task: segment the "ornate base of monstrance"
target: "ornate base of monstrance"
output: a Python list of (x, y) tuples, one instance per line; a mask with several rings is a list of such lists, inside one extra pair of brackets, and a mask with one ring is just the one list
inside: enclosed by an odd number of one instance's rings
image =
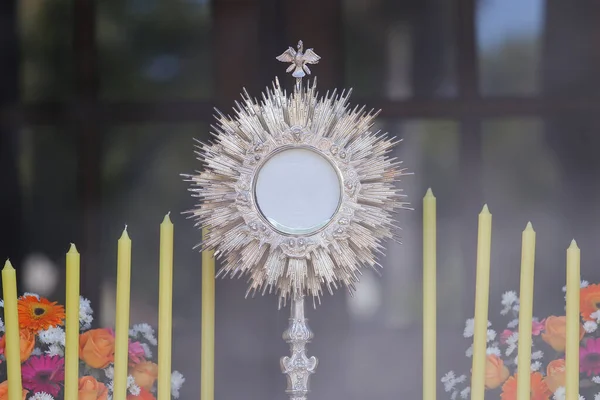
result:
[(291, 303), (290, 310), (290, 316), (288, 329), (283, 334), (283, 338), (290, 346), (291, 356), (282, 357), (280, 362), (283, 373), (287, 375), (287, 387), (286, 392), (289, 396), (291, 400), (306, 400), (309, 389), (309, 382), (310, 376), (315, 372), (318, 362), (317, 358), (313, 356), (309, 358), (306, 353), (306, 345), (313, 339), (313, 334), (308, 325), (304, 312), (304, 297), (301, 295), (295, 295)]

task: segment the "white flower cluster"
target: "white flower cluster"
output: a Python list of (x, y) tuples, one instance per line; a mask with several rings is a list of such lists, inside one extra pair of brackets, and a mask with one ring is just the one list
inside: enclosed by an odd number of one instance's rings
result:
[(584, 329), (585, 329), (586, 333), (593, 333), (597, 331), (600, 324), (600, 310), (594, 312), (590, 315), (594, 320), (590, 321), (586, 321), (583, 325)]
[(45, 351), (46, 354), (50, 356), (64, 356), (65, 344), (65, 334), (64, 330), (60, 327), (51, 327), (46, 330), (40, 331), (38, 336), (41, 342), (48, 346), (48, 350)]
[[(112, 395), (114, 391), (114, 368), (112, 364), (103, 369), (108, 381), (106, 385), (109, 393), (108, 398), (112, 400)], [(132, 375), (128, 375), (127, 380), (127, 390), (131, 395), (138, 396), (141, 391), (140, 386), (136, 385), (134, 377)]]
[(466, 386), (460, 393), (460, 395), (462, 399), (468, 399), (471, 389), (469, 386)]
[(177, 371), (173, 371), (171, 377), (171, 393), (174, 398), (178, 399), (180, 394), (179, 392), (185, 380), (184, 376), (179, 372)]
[[(580, 288), (584, 288), (589, 286), (589, 282), (585, 280), (581, 280), (580, 284)], [(562, 290), (566, 294), (567, 288), (568, 287), (564, 286), (563, 285)]]
[(506, 340), (507, 349), (505, 350), (505, 354), (506, 356), (510, 356), (517, 348), (518, 342), (518, 332), (513, 332)]
[(504, 308), (500, 311), (501, 315), (507, 315), (511, 310), (516, 313), (518, 313), (520, 305), (519, 298), (514, 290), (503, 293), (501, 303)]
[(29, 397), (29, 400), (54, 400), (53, 396), (45, 392), (37, 392), (31, 397)]
[[(467, 338), (473, 337), (475, 328), (475, 318), (469, 318), (465, 324), (465, 329), (463, 333), (463, 336)], [(493, 329), (488, 329), (488, 342), (490, 341), (489, 337), (493, 334), (493, 338), (490, 340), (494, 340), (496, 337), (496, 333)], [(488, 328), (492, 326), (492, 322), (488, 321)], [(491, 331), (492, 333), (489, 332)]]
[(141, 343), (141, 347), (144, 349), (145, 357), (148, 359), (152, 358), (153, 353), (152, 352), (152, 351), (147, 343)]
[(536, 372), (540, 370), (542, 366), (542, 363), (539, 361), (533, 361), (531, 364), (531, 372)]
[[(488, 355), (493, 354), (499, 356), (501, 355), (501, 351), (498, 347), (498, 343), (495, 341), (497, 336), (497, 332), (493, 329), (491, 329), (492, 322), (488, 321), (487, 326), (487, 336), (486, 341), (489, 347), (487, 347), (486, 352)], [(472, 318), (466, 321), (464, 330), (463, 335), (466, 338), (470, 338), (474, 336), (474, 319)], [(466, 350), (465, 355), (470, 358), (473, 354), (473, 344), (471, 344), (469, 348)]]
[(5, 331), (5, 327), (2, 319), (0, 317), (0, 332), (4, 332)]
[(108, 379), (112, 381), (114, 378), (114, 368), (112, 364), (111, 364), (105, 368), (104, 371), (105, 374)]
[(130, 374), (127, 378), (127, 389), (129, 393), (135, 396), (139, 395), (141, 391), (140, 386), (136, 385), (134, 377)]
[(467, 399), (470, 392), (469, 385), (461, 390), (457, 389), (457, 385), (466, 382), (467, 377), (464, 374), (457, 377), (453, 371), (449, 371), (447, 374), (442, 377), (441, 381), (444, 385), (444, 388), (447, 393), (451, 393), (451, 399), (456, 400), (459, 395), (463, 398)]
[(142, 323), (140, 324), (135, 324), (129, 332), (129, 336), (133, 338), (137, 338), (139, 334), (146, 339), (152, 346), (157, 346), (157, 340), (154, 335), (154, 331), (150, 325), (146, 323)]
[(79, 314), (80, 330), (86, 330), (90, 329), (93, 321), (93, 311), (91, 307), (90, 301), (82, 296), (80, 296), (79, 309)]
[[(564, 387), (558, 387), (556, 391), (554, 392), (553, 396), (553, 400), (565, 400), (566, 396), (566, 392)], [(599, 394), (595, 395), (595, 400), (600, 400)], [(579, 400), (585, 400), (585, 398), (581, 395), (579, 395)]]

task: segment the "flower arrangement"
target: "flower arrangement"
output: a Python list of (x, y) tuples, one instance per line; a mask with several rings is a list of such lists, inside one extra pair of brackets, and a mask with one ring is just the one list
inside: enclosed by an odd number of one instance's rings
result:
[[(23, 389), (23, 400), (46, 400), (63, 399), (65, 338), (64, 323), (65, 311), (63, 306), (33, 293), (26, 293), (18, 299), (18, 311), (20, 335), (20, 353)], [(112, 398), (113, 383), (114, 339), (114, 331), (109, 328), (91, 329), (94, 314), (89, 301), (81, 296), (79, 312), (80, 331), (79, 348), (79, 393), (78, 400), (107, 400)], [(158, 367), (153, 357), (157, 344), (157, 340), (151, 327), (146, 323), (134, 325), (129, 332), (129, 353), (128, 400), (155, 400), (156, 382), (158, 372)], [(4, 355), (5, 339), (3, 334), (0, 338), (0, 394), (0, 400), (7, 400), (6, 365)], [(171, 378), (171, 393), (174, 398), (178, 398), (180, 389), (185, 380), (181, 373), (173, 370)], [(0, 317), (0, 333), (5, 331), (3, 322)], [(0, 299), (0, 308), (4, 304)]]
[[(542, 319), (534, 318), (532, 322), (532, 343), (531, 370), (526, 372), (531, 375), (531, 400), (565, 400), (565, 361), (564, 354), (566, 342), (566, 318), (563, 310), (562, 315), (552, 315)], [(519, 298), (513, 290), (502, 294), (500, 314), (508, 319), (506, 327), (499, 334), (492, 328), (492, 324), (488, 321), (487, 342), (487, 354), (485, 376), (486, 390), (498, 392), (501, 400), (515, 400), (517, 391), (517, 361)], [(582, 281), (580, 291), (580, 309), (581, 317), (580, 340), (580, 399), (600, 400), (600, 297), (600, 284), (590, 284), (586, 281)], [(470, 398), (470, 388), (466, 374), (458, 375), (453, 371), (449, 371), (441, 380), (446, 391), (452, 400), (459, 398)], [(464, 337), (473, 340), (474, 319), (468, 319), (464, 331)], [(466, 351), (467, 358), (472, 356), (473, 344)]]

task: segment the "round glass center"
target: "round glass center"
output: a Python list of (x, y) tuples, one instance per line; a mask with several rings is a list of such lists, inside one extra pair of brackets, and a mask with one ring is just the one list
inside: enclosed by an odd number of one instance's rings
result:
[(336, 171), (329, 161), (316, 152), (305, 149), (289, 149), (276, 154), (265, 163), (258, 173), (255, 190), (257, 204), (264, 217), (279, 231), (290, 234), (303, 234), (315, 232), (327, 224), (335, 213), (340, 202), (340, 181)]

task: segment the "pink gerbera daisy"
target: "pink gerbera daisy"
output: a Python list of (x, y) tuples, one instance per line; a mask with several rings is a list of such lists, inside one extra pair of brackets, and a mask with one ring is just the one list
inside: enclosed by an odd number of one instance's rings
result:
[(585, 347), (580, 347), (580, 372), (585, 373), (589, 376), (596, 375), (600, 374), (600, 338), (596, 339), (588, 339)]
[(57, 356), (41, 356), (37, 357), (33, 356), (22, 365), (22, 371), (23, 387), (30, 390), (34, 393), (39, 392), (45, 392), (55, 397), (60, 393), (60, 385), (64, 383), (64, 358)]

